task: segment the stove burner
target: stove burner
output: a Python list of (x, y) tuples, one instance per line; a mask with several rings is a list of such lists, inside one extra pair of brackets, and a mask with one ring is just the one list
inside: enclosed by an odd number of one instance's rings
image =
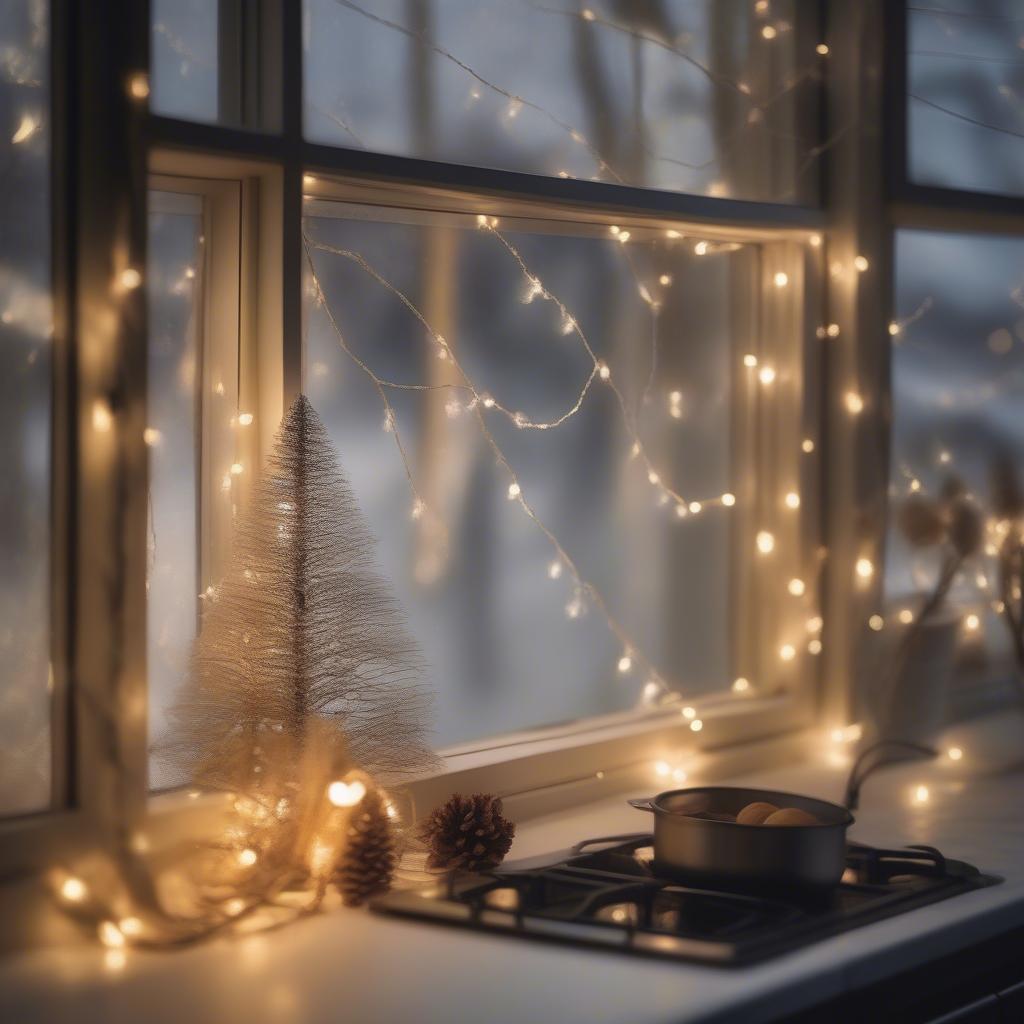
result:
[(747, 963), (773, 956), (846, 930), (1000, 881), (962, 862), (947, 860), (937, 849), (920, 845), (895, 851), (850, 843), (847, 852), (847, 867), (840, 885), (826, 892), (755, 891), (688, 883), (684, 877), (659, 873), (649, 833), (585, 840), (566, 854), (514, 864), (483, 874), (450, 874), (440, 895), (413, 890), (393, 892), (374, 902), (374, 910), (535, 938), (613, 947), (621, 950), (724, 964)]

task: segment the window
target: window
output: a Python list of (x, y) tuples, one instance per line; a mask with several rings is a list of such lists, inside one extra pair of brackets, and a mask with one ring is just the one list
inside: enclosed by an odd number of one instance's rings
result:
[(1024, 133), (1021, 122), (1021, 90), (1024, 85), (1024, 61), (1020, 44), (1024, 23), (1018, 4), (1010, 1), (982, 3), (962, 2), (915, 6), (909, 8), (908, 95), (910, 177), (918, 183), (987, 192), (1019, 194), (1024, 190)]
[[(892, 350), (894, 410), (891, 487), (896, 508), (911, 495), (935, 497), (956, 480), (987, 510), (992, 506), (994, 477), (1005, 471), (1021, 474), (1022, 428), (1019, 409), (1024, 379), (1024, 242), (1016, 238), (906, 230), (898, 233), (896, 244), (896, 329)], [(953, 677), (964, 691), (957, 700), (982, 706), (994, 697), (1011, 694), (1012, 650), (1002, 617), (998, 559), (990, 537), (986, 548), (964, 566), (951, 589), (948, 631), (959, 640), (958, 663)], [(941, 563), (939, 545), (913, 547), (892, 520), (886, 578), (887, 614), (894, 620), (904, 608), (917, 608), (920, 597), (935, 587)]]
[[(144, 816), (147, 791), (181, 783), (148, 758), (203, 620), (204, 597), (230, 559), (231, 532), (287, 403), (305, 390), (327, 423), (414, 632), (427, 653), (438, 698), (437, 744), (455, 770), (486, 771), (512, 755), (526, 764), (523, 789), (552, 783), (551, 753), (571, 778), (603, 750), (632, 765), (650, 737), (690, 752), (799, 731), (824, 716), (821, 685), (831, 623), (845, 617), (848, 584), (822, 604), (832, 566), (825, 452), (839, 433), (821, 431), (841, 347), (830, 310), (862, 270), (828, 273), (852, 232), (823, 233), (822, 157), (863, 140), (823, 104), (835, 62), (814, 4), (732, 2), (552, 7), (531, 3), (155, 2), (120, 36), (102, 26), (77, 39), (58, 20), (53, 41), (74, 55), (75, 82), (54, 75), (55, 236), (71, 246), (51, 277), (57, 332), (75, 374), (50, 377), (45, 334), (19, 336), (0, 357), (33, 366), (6, 415), (5, 458), (36, 510), (60, 492), (49, 532), (11, 508), (21, 533), (8, 532), (19, 631), (33, 640), (31, 671), (4, 668), (3, 687), (32, 703), (34, 789), (20, 785), (6, 812), (55, 806), (97, 822), (117, 800)], [(4, 82), (2, 103), (40, 102), (39, 124), (10, 121), (15, 157), (47, 160), (40, 70)], [(5, 210), (38, 209), (30, 240), (48, 238), (48, 205), (37, 181), (31, 202), (12, 189)], [(50, 249), (20, 241), (7, 261), (39, 259), (27, 275), (48, 293)], [(13, 46), (45, 52), (26, 13)], [(69, 96), (88, 94), (108, 97), (82, 110)], [(881, 423), (882, 403), (869, 403), (862, 422)], [(864, 255), (884, 274), (881, 243)], [(74, 636), (67, 658), (54, 632)]]
[[(673, 230), (502, 218), (500, 227), (480, 230), (473, 215), (429, 214), (316, 199), (308, 202), (305, 230), (313, 277), (307, 289), (306, 391), (327, 422), (365, 512), (382, 542), (380, 554), (431, 664), (442, 745), (658, 703), (669, 690), (691, 697), (728, 690), (740, 671), (740, 627), (730, 612), (743, 603), (737, 566), (754, 546), (735, 507), (750, 504), (753, 455), (738, 426), (765, 390), (800, 389), (794, 380), (763, 384), (742, 357), (761, 350), (759, 312), (738, 307), (735, 296), (757, 290), (766, 256), (759, 244), (718, 241)], [(379, 378), (428, 390), (390, 389), (385, 408), (366, 369)], [(404, 440), (411, 482), (394, 441)], [(762, 371), (775, 365), (765, 346)]]
[(0, 469), (4, 481), (0, 501), (0, 816), (43, 810), (52, 803), (54, 781), (51, 766), (52, 723), (55, 715), (50, 598), (52, 320), (49, 178), (50, 158), (48, 10), (44, 4), (24, 2), (6, 4), (0, 14), (0, 162), (3, 178), (0, 201)]
[(476, 3), (359, 3), (354, 0), (309, 0), (305, 7), (305, 121), (307, 137), (318, 142), (455, 163), (495, 167), (569, 179), (616, 182), (716, 196), (791, 202), (814, 198), (813, 109), (817, 68), (812, 24), (791, 0), (761, 6), (742, 0), (712, 0), (640, 7), (604, 2), (578, 6), (499, 0)]

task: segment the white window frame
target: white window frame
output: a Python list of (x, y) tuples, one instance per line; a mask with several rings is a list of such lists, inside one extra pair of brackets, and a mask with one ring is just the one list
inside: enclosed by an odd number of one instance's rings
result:
[[(74, 760), (68, 764), (67, 807), (37, 817), (0, 821), (0, 868), (26, 865), (165, 820), (173, 797), (149, 801), (146, 786), (145, 600), (147, 505), (145, 290), (114, 287), (125, 267), (146, 267), (146, 189), (151, 172), (242, 182), (239, 323), (242, 403), (257, 410), (256, 459), (263, 457), (285, 404), (298, 392), (302, 377), (301, 292), (303, 176), (360, 188), (497, 215), (508, 211), (619, 223), (649, 223), (772, 238), (797, 280), (806, 280), (803, 332), (797, 336), (777, 317), (778, 336), (801, 346), (807, 387), (800, 410), (801, 425), (824, 421), (823, 478), (802, 481), (807, 529), (799, 562), (806, 569), (811, 538), (829, 536), (829, 551), (820, 565), (825, 651), (807, 686), (788, 696), (706, 702), (703, 732), (694, 735), (677, 713), (654, 712), (523, 734), (447, 752), (444, 774), (411, 787), (422, 799), (462, 786), (529, 795), (521, 811), (577, 797), (579, 780), (600, 782), (683, 745), (704, 763), (764, 749), (752, 740), (797, 742), (808, 727), (849, 721), (866, 612), (877, 602), (881, 574), (856, 587), (849, 568), (860, 553), (881, 567), (887, 481), (888, 323), (891, 303), (891, 216), (948, 206), (962, 218), (1021, 213), (1021, 201), (942, 195), (891, 184), (878, 125), (901, 131), (882, 111), (900, 107), (882, 91), (903, 85), (898, 75), (882, 75), (883, 45), (903, 45), (892, 26), (905, 15), (904, 4), (826, 0), (806, 7), (809, 26), (824, 11), (830, 50), (826, 122), (844, 131), (820, 133), (827, 147), (822, 209), (717, 199), (586, 181), (569, 181), (322, 146), (302, 139), (302, 4), (275, 0), (231, 1), (231, 17), (244, 21), (242, 39), (259, 41), (242, 65), (262, 62), (259, 103), (242, 103), (248, 123), (266, 113), (267, 132), (190, 123), (152, 114), (127, 86), (148, 69), (148, 5), (122, 0), (93, 0), (88, 18), (71, 18), (72, 0), (52, 0), (56, 271), (56, 495), (67, 495), (67, 514), (56, 516), (54, 581), (69, 593), (54, 634), (68, 639), (55, 674), (68, 680)], [(833, 263), (849, 266), (854, 255), (867, 255), (872, 270), (855, 282), (822, 272)], [(865, 415), (852, 422), (840, 400), (853, 381), (871, 399)], [(841, 324), (841, 344), (824, 346), (812, 335), (822, 321)], [(114, 412), (114, 429), (100, 435), (91, 424), (98, 401)], [(818, 256), (801, 243), (829, 229)], [(824, 314), (812, 294), (827, 295)], [(900, 67), (891, 51), (885, 65)]]

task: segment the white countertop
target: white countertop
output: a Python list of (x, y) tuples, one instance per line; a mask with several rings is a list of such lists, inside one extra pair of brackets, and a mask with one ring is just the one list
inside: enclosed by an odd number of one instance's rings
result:
[[(884, 846), (925, 843), (1006, 879), (1003, 884), (957, 897), (840, 935), (751, 968), (720, 969), (512, 939), (344, 910), (332, 911), (277, 931), (170, 953), (129, 952), (125, 967), (114, 974), (103, 969), (103, 952), (87, 946), (20, 954), (0, 961), (0, 1020), (120, 1024), (124, 1022), (212, 1024), (241, 1021), (251, 1024), (361, 1022), (587, 1022), (658, 1024), (735, 1019), (754, 1024), (872, 982), (1024, 922), (1024, 765), (1019, 764), (1024, 718), (1005, 716), (999, 721), (960, 727), (946, 738), (964, 748), (963, 761), (905, 765), (882, 770), (866, 784), (852, 838)], [(617, 797), (522, 826), (511, 857), (520, 858), (564, 848), (583, 837), (644, 830), (646, 820)], [(736, 781), (839, 799), (846, 769), (826, 766), (824, 757), (814, 763), (768, 771)], [(914, 805), (911, 790), (923, 782), (930, 790), (927, 804)]]

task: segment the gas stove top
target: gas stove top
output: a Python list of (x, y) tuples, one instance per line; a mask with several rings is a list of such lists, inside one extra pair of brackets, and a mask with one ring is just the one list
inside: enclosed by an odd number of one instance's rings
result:
[(586, 840), (567, 852), (513, 863), (483, 874), (457, 873), (438, 880), (432, 888), (394, 891), (374, 902), (375, 911), (526, 938), (600, 947), (617, 951), (724, 965), (745, 964), (772, 957), (838, 933), (1001, 881), (963, 862), (947, 859), (935, 848), (920, 846), (889, 850), (849, 843), (842, 883), (827, 892), (749, 891), (687, 884), (685, 878), (660, 876), (653, 860), (652, 835), (640, 834)]

